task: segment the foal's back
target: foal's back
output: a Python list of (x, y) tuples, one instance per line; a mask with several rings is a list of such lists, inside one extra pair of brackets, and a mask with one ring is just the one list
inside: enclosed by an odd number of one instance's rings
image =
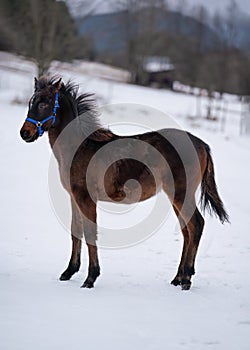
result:
[(124, 136), (115, 135), (108, 141), (100, 142), (89, 139), (85, 140), (77, 152), (73, 161), (72, 168), (72, 178), (71, 183), (82, 187), (83, 192), (88, 191), (96, 200), (113, 201), (128, 203), (145, 200), (156, 194), (162, 187), (169, 192), (175, 191), (175, 187), (184, 190), (187, 186), (186, 182), (192, 172), (193, 183), (191, 185), (193, 191), (195, 191), (201, 180), (202, 175), (206, 166), (206, 144), (195, 136), (181, 130), (173, 129), (164, 129), (157, 132), (150, 132), (138, 135)]

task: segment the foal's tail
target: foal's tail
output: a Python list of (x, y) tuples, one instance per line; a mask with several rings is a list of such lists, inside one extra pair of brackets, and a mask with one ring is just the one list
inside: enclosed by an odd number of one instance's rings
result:
[(229, 217), (225, 209), (222, 201), (218, 193), (216, 184), (215, 180), (213, 160), (212, 159), (209, 146), (206, 144), (207, 158), (207, 166), (204, 173), (201, 184), (201, 201), (204, 211), (207, 207), (211, 215), (212, 209), (219, 218), (222, 223), (229, 222)]

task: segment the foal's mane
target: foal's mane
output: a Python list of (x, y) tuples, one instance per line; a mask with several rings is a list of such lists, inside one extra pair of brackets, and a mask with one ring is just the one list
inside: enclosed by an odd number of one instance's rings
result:
[[(72, 112), (73, 119), (78, 118), (80, 127), (84, 135), (93, 140), (98, 141), (107, 141), (113, 138), (114, 134), (108, 129), (103, 128), (99, 120), (99, 113), (97, 109), (96, 101), (93, 93), (85, 93), (79, 94), (79, 85), (69, 80), (66, 84), (62, 83), (61, 85), (60, 92), (68, 101), (70, 105)], [(39, 79), (39, 83), (49, 86), (53, 85), (60, 78), (57, 76), (53, 76), (46, 80), (46, 78)]]

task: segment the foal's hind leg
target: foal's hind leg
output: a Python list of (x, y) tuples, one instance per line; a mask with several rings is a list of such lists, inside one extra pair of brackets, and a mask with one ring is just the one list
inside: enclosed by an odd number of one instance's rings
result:
[(182, 219), (178, 210), (173, 206), (173, 208), (177, 217), (179, 221), (183, 236), (183, 247), (181, 259), (176, 276), (175, 277), (171, 282), (171, 284), (176, 285), (174, 286), (181, 285), (183, 276), (184, 276), (184, 268), (187, 254), (189, 242), (189, 235), (187, 227), (184, 220)]
[(180, 264), (181, 269), (180, 270), (181, 273), (178, 277), (178, 272), (177, 275), (179, 280), (181, 276), (181, 281), (182, 289), (186, 290), (190, 289), (191, 285), (191, 278), (195, 273), (194, 265), (197, 252), (204, 225), (204, 220), (196, 206), (194, 198), (187, 200), (185, 204), (175, 201), (174, 205), (181, 214), (181, 216), (186, 226), (188, 233), (188, 239), (185, 245), (185, 239), (184, 237), (183, 258)]
[(74, 273), (78, 272), (80, 267), (81, 261), (80, 262), (81, 256), (81, 250), (83, 231), (83, 220), (81, 212), (79, 210), (73, 200), (72, 201), (72, 221), (71, 226), (72, 248), (72, 252), (68, 267), (67, 268), (62, 274), (60, 278), (62, 281), (70, 279)]
[(188, 224), (188, 228), (190, 237), (190, 241), (185, 262), (184, 270), (184, 274), (182, 282), (182, 289), (189, 289), (191, 284), (191, 276), (195, 274), (195, 268), (194, 268), (196, 256), (199, 244), (203, 230), (204, 226), (204, 220), (202, 216), (197, 207), (196, 207), (195, 211), (193, 215)]

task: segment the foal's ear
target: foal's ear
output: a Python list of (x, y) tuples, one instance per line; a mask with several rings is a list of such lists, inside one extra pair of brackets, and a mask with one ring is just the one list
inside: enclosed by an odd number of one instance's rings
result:
[(38, 80), (35, 76), (34, 81), (34, 86), (35, 92), (38, 88)]
[(59, 91), (61, 89), (62, 85), (62, 78), (61, 78), (53, 84), (53, 88), (57, 91)]

